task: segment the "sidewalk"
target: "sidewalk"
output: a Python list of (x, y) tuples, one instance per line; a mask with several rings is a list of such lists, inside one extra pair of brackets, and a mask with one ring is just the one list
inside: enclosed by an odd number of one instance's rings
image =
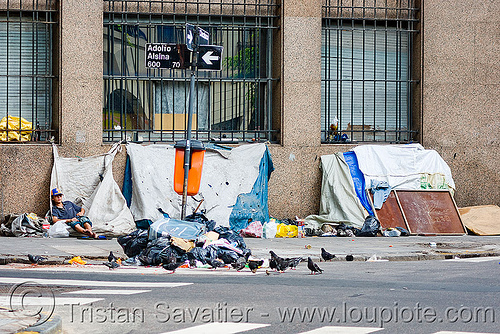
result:
[[(315, 262), (319, 260), (320, 248), (324, 247), (329, 252), (337, 255), (336, 260), (345, 260), (345, 255), (349, 254), (353, 255), (355, 260), (365, 260), (375, 254), (379, 258), (394, 261), (435, 260), (457, 257), (500, 256), (500, 236), (478, 236), (466, 235), (464, 236), (429, 236), (391, 237), (320, 237), (264, 239), (254, 238), (248, 238), (244, 239), (253, 256), (263, 258), (269, 258), (269, 251), (273, 249), (279, 256), (286, 257), (311, 256)], [(0, 237), (0, 265), (10, 263), (29, 263), (27, 254), (41, 255), (48, 258), (45, 264), (63, 264), (75, 256), (81, 256), (84, 260), (101, 262), (106, 259), (110, 251), (125, 259), (123, 251), (115, 238), (108, 240), (99, 240), (68, 238), (26, 238)]]

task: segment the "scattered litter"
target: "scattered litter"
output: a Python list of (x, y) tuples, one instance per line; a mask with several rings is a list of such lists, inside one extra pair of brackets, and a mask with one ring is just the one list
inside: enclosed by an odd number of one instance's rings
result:
[(346, 255), (346, 261), (353, 261), (354, 260), (354, 256), (352, 255)]
[(368, 260), (367, 258), (367, 262), (376, 262), (389, 261), (386, 259), (379, 259), (375, 253), (374, 255), (372, 255)]
[(70, 264), (74, 264), (85, 265), (87, 262), (83, 260), (82, 260), (80, 256), (75, 256), (77, 257), (74, 257), (70, 260), (67, 262)]
[(436, 242), (430, 242), (429, 245), (431, 248), (436, 248), (437, 246)]
[(311, 245), (307, 244), (306, 246), (305, 244), (305, 249), (311, 249)]

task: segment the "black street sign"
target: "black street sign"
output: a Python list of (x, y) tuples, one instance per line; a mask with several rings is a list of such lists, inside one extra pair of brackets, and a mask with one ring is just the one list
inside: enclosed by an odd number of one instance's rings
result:
[(193, 45), (195, 42), (195, 29), (194, 25), (188, 24), (186, 24), (186, 32), (185, 30), (186, 38), (186, 45), (188, 50), (193, 51)]
[(197, 66), (198, 70), (209, 70), (220, 71), (222, 68), (222, 59), (223, 47), (214, 45), (199, 45), (199, 52), (197, 62)]
[(145, 64), (146, 68), (159, 69), (184, 69), (189, 65), (190, 53), (185, 44), (156, 43), (146, 43), (145, 48)]

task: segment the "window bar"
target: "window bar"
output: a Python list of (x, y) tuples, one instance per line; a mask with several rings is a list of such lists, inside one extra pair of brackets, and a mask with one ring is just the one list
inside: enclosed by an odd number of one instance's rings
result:
[(377, 21), (376, 8), (377, 10), (376, 0), (374, 0), (374, 18), (375, 16), (374, 25), (373, 38), (374, 42), (373, 43), (374, 47), (373, 74), (373, 85), (374, 89), (373, 98), (373, 123), (375, 127), (376, 121), (377, 107), (376, 102), (377, 102), (376, 98), (377, 88), (377, 71), (376, 73), (377, 65), (377, 52), (376, 54), (377, 46)]
[[(365, 0), (363, 0), (363, 10), (362, 31), (363, 36), (362, 39), (362, 122), (364, 125), (365, 121), (365, 59), (366, 37), (366, 30), (365, 9)], [(363, 131), (362, 136), (362, 141), (365, 141), (365, 134)]]
[(272, 76), (272, 70), (271, 66), (273, 57), (272, 50), (273, 30), (268, 28), (267, 39), (266, 49), (267, 59), (266, 63), (267, 79), (267, 113), (266, 111), (267, 117), (267, 138), (269, 141), (273, 141), (272, 134), (272, 116), (273, 118), (272, 109), (272, 82), (270, 79)]
[[(351, 119), (352, 129), (354, 129), (354, 84), (355, 80), (354, 75), (354, 53), (355, 49), (354, 44), (354, 33), (355, 29), (354, 24), (354, 20), (355, 19), (351, 18), (351, 28), (350, 32), (351, 36), (351, 58), (350, 79), (350, 84), (351, 88), (350, 97), (350, 117)], [(354, 15), (354, 6), (352, 2), (351, 3), (351, 11), (353, 17)], [(363, 126), (360, 127), (363, 129)]]
[[(383, 126), (384, 132), (384, 141), (387, 141), (388, 119), (388, 93), (387, 95), (388, 88), (387, 83), (388, 85), (388, 35), (387, 4), (387, 0), (385, 0), (385, 22), (384, 20), (385, 25), (384, 38), (385, 40), (384, 53), (384, 128)], [(397, 54), (396, 56), (396, 63), (397, 61)], [(397, 116), (397, 110), (396, 113)], [(375, 124), (374, 127), (375, 129)], [(374, 135), (375, 137), (375, 132)]]
[[(20, 130), (22, 125), (21, 118), (21, 117), (26, 116), (21, 112), (23, 112), (22, 103), (23, 73), (22, 74), (23, 69), (22, 62), (22, 50), (23, 36), (22, 31), (23, 33), (22, 18), (22, 10), (20, 10), (19, 13), (19, 58), (20, 56), (19, 63), (19, 70), (18, 74), (19, 90), (18, 95), (19, 93), (19, 112), (18, 129)], [(19, 138), (21, 135), (21, 131), (18, 132)]]

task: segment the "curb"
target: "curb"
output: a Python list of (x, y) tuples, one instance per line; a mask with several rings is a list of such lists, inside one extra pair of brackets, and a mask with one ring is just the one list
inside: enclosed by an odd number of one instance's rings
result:
[(20, 334), (24, 333), (26, 334), (30, 333), (30, 334), (34, 333), (47, 334), (58, 334), (62, 333), (62, 322), (61, 317), (57, 315), (53, 315), (51, 318), (44, 323), (36, 326), (31, 326), (21, 331), (16, 332)]

